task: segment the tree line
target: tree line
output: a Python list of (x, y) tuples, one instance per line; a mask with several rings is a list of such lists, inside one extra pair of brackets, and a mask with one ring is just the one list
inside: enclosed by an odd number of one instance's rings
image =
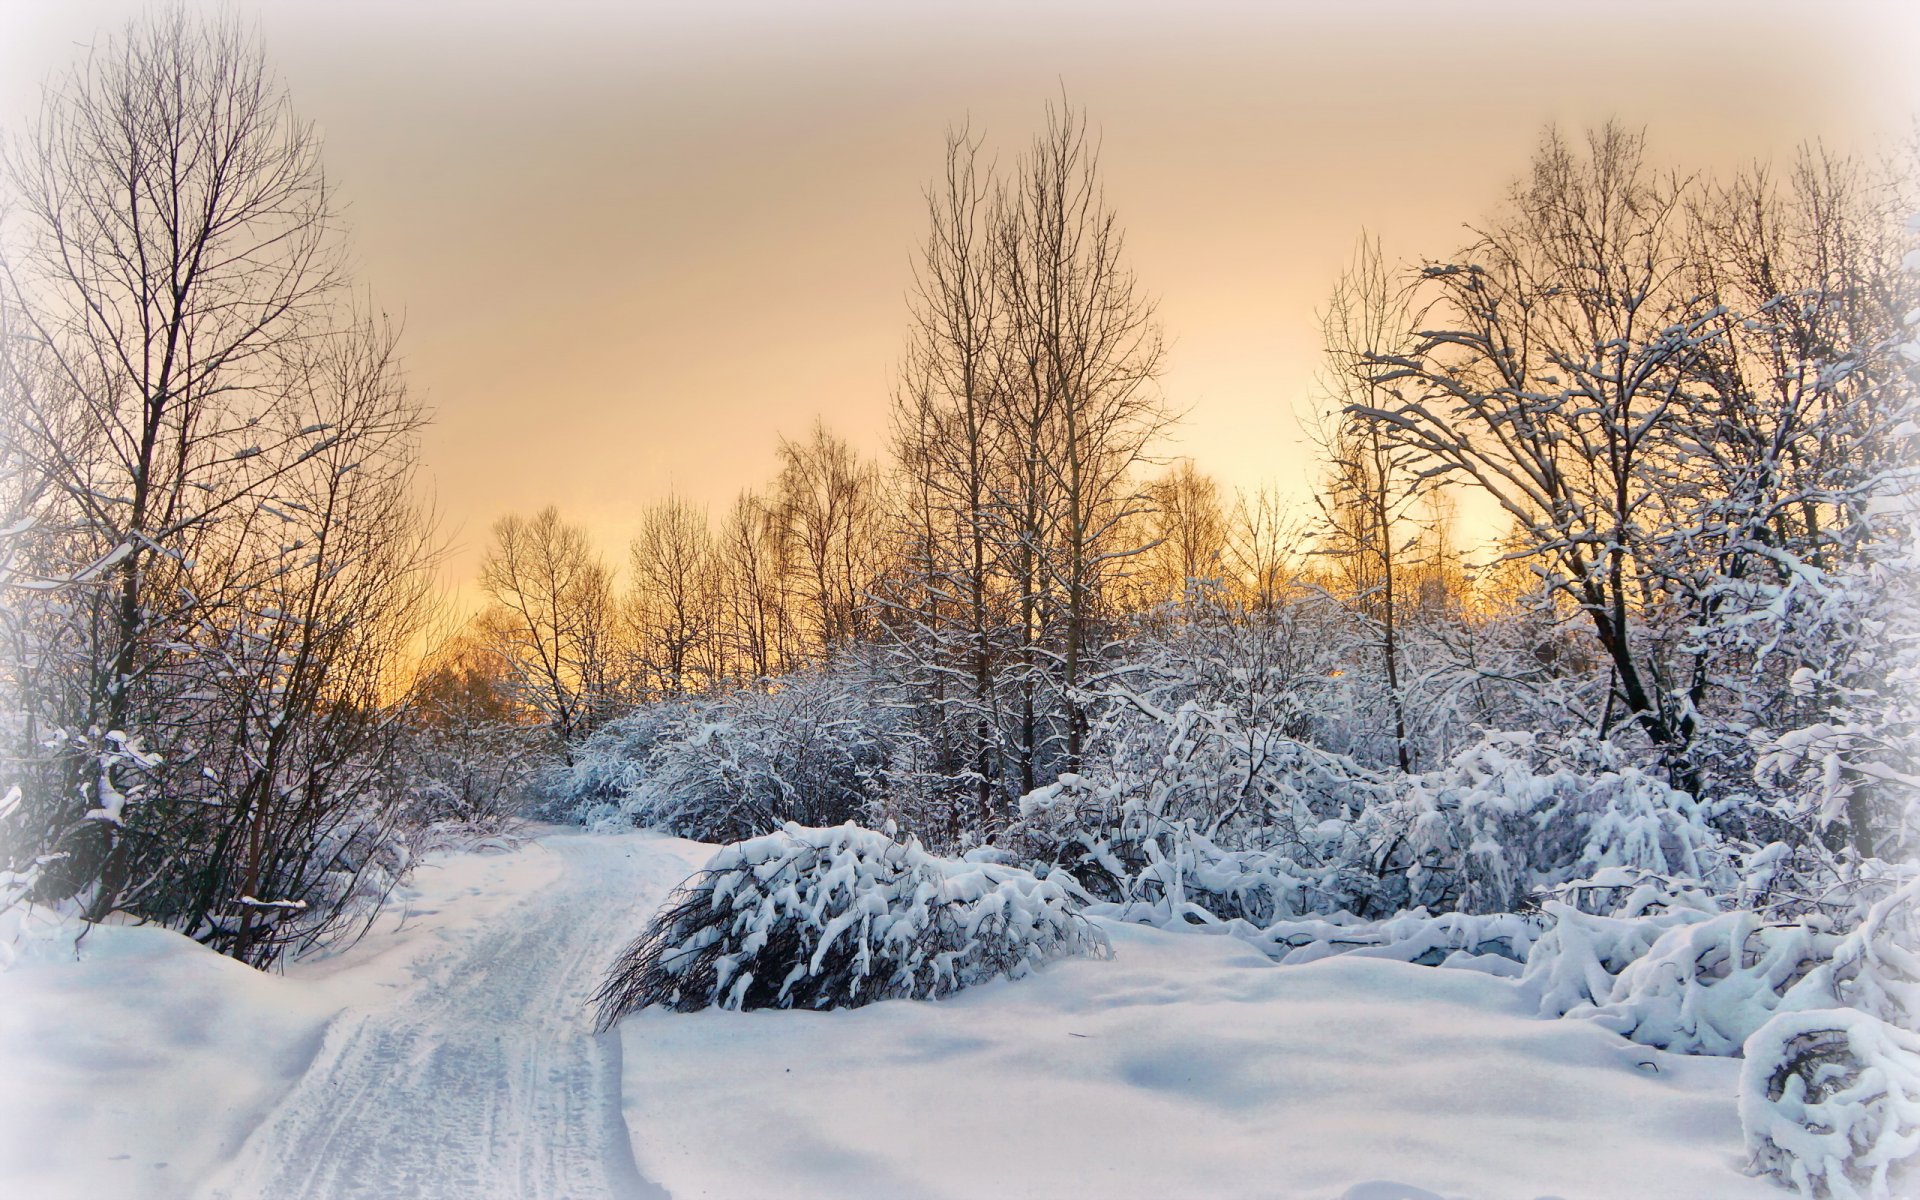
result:
[[(603, 578), (590, 605), (625, 635), (583, 638), (629, 666), (540, 678), (531, 704), (544, 713), (591, 676), (607, 683), (593, 711), (745, 687), (856, 658), (860, 681), (906, 728), (912, 766), (895, 765), (881, 789), (912, 792), (929, 830), (989, 840), (1015, 818), (1020, 797), (1085, 766), (1101, 714), (1126, 705), (1145, 661), (1171, 653), (1238, 656), (1238, 702), (1347, 755), (1405, 773), (1434, 768), (1488, 729), (1546, 730), (1643, 758), (1683, 792), (1715, 802), (1728, 825), (1850, 839), (1867, 856), (1896, 839), (1911, 773), (1908, 720), (1891, 697), (1885, 644), (1907, 536), (1888, 503), (1909, 485), (1911, 364), (1897, 350), (1913, 294), (1902, 215), (1914, 202), (1899, 170), (1805, 147), (1784, 170), (1761, 165), (1721, 178), (1657, 167), (1642, 134), (1609, 125), (1576, 140), (1550, 130), (1504, 205), (1451, 254), (1403, 266), (1364, 237), (1322, 312), (1326, 364), (1310, 425), (1323, 462), (1313, 509), (1295, 512), (1268, 493), (1231, 498), (1193, 464), (1155, 458), (1174, 415), (1158, 386), (1164, 345), (1151, 300), (1129, 269), (1084, 113), (1060, 106), (1013, 166), (1001, 169), (965, 129), (953, 133), (931, 187), (885, 463), (865, 462), (825, 430), (781, 446), (781, 471), (766, 495), (744, 494), (717, 535), (685, 501), (669, 500), (644, 515), (622, 604)], [(543, 660), (523, 587), (495, 587), (516, 522), (499, 525), (485, 579), (502, 608), (481, 621), (517, 689)], [(1460, 546), (1454, 509), (1470, 493), (1505, 523), (1495, 547)], [(1790, 819), (1767, 796), (1795, 795)]]

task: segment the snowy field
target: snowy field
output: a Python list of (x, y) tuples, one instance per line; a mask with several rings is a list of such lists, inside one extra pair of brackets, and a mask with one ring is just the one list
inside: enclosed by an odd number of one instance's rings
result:
[(69, 942), (40, 941), (0, 982), (0, 1196), (97, 1197), (573, 1196), (776, 1197), (1288, 1197), (1357, 1200), (1781, 1197), (1788, 1194), (1742, 1175), (1734, 1060), (1676, 1057), (1633, 1045), (1585, 1022), (1531, 1019), (1508, 980), (1350, 957), (1282, 969), (1234, 940), (1108, 924), (1115, 958), (1066, 960), (1025, 981), (989, 983), (942, 1003), (893, 1001), (843, 1013), (644, 1013), (596, 1039), (584, 1000), (625, 940), (709, 847), (645, 835), (547, 835), (518, 849), (436, 856), (380, 925), (354, 948), (265, 978), (159, 929), (96, 929), (75, 957)]

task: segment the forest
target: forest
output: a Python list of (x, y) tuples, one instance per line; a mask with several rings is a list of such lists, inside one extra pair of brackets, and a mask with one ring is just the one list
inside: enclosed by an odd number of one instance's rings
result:
[[(319, 141), (249, 35), (179, 13), (141, 23), (76, 66), (5, 149), (0, 377), (0, 933), (38, 913), (157, 924), (262, 970), (351, 943), (433, 849), (536, 822), (730, 843), (655, 920), (602, 991), (604, 1026), (639, 1007), (824, 1007), (933, 995), (1107, 945), (1089, 917), (1224, 934), (1286, 965), (1351, 953), (1522, 980), (1545, 1018), (1582, 1013), (1634, 1043), (1745, 1060), (1741, 1116), (1754, 1166), (1813, 1196), (1892, 1196), (1920, 1142), (1920, 607), (1920, 514), (1913, 497), (1920, 372), (1912, 167), (1806, 147), (1793, 159), (1720, 175), (1663, 160), (1658, 127), (1547, 128), (1494, 211), (1465, 214), (1462, 240), (1397, 259), (1364, 231), (1320, 310), (1324, 360), (1316, 394), (1288, 398), (1318, 451), (1310, 505), (1276, 490), (1232, 491), (1169, 445), (1187, 402), (1161, 386), (1172, 342), (1102, 178), (1100, 126), (1069, 97), (1046, 104), (1025, 144), (996, 144), (958, 123), (926, 188), (881, 456), (817, 422), (774, 434), (778, 472), (719, 513), (673, 493), (638, 508), (617, 561), (557, 508), (503, 516), (487, 530), (473, 611), (460, 609), (439, 572), (448, 540), (423, 497), (425, 405), (408, 390), (399, 329), (357, 279)], [(767, 884), (769, 862), (791, 867), (804, 904)]]

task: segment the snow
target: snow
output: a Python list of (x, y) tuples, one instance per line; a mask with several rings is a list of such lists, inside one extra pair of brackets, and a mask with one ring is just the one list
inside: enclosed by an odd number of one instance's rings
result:
[(265, 976), (164, 929), (104, 926), (89, 932), (74, 962), (70, 939), (36, 944), (0, 981), (0, 1062), (6, 1065), (0, 1091), (0, 1194), (17, 1197), (184, 1197), (193, 1182), (239, 1146), (266, 1107), (297, 1078), (312, 1053), (329, 1011), (327, 1001), (290, 980)]
[(549, 831), (524, 847), (432, 855), (388, 915), (353, 948), (261, 976), (163, 930), (96, 928), (80, 948), (41, 936), (0, 979), (0, 1196), (117, 1198), (610, 1196), (737, 1197), (1297, 1197), (1303, 1200), (1536, 1200), (1540, 1197), (1781, 1197), (1784, 1193), (1745, 1174), (1736, 1059), (1688, 1058), (1633, 1044), (1590, 1021), (1544, 1020), (1516, 980), (1348, 954), (1283, 966), (1243, 940), (1098, 919), (1115, 957), (1056, 960), (1021, 980), (993, 980), (941, 1001), (889, 1000), (847, 1011), (643, 1011), (596, 1038), (586, 998), (672, 886), (709, 859), (714, 847), (647, 834), (585, 835)]
[(294, 962), (283, 977), (259, 974), (163, 929), (107, 926), (89, 932), (75, 961), (71, 929), (35, 938), (0, 983), (0, 1196), (79, 1200), (193, 1197), (504, 1197), (658, 1195), (637, 1173), (617, 1117), (618, 1043), (593, 1036), (585, 999), (618, 949), (628, 905), (649, 908), (712, 848), (641, 835), (586, 837), (551, 834), (517, 849), (430, 855), (373, 931), (345, 952)]
[(1689, 1059), (1633, 1045), (1589, 1023), (1536, 1020), (1516, 984), (1476, 972), (1440, 970), (1348, 955), (1283, 967), (1240, 941), (1104, 921), (1114, 958), (1061, 960), (1023, 981), (994, 981), (941, 1001), (888, 1001), (851, 1011), (643, 1012), (623, 1022), (626, 1109), (642, 1171), (680, 1199), (778, 1194), (789, 1197), (1303, 1197), (1469, 1196), (1479, 1200), (1601, 1197), (1780, 1197), (1770, 1186), (1744, 1176), (1735, 1061)]

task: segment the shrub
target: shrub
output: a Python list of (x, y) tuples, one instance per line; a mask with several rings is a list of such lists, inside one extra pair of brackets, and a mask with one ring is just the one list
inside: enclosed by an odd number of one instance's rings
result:
[(1683, 1054), (1738, 1055), (1744, 1042), (1774, 1014), (1788, 992), (1831, 954), (1836, 938), (1804, 925), (1766, 925), (1751, 911), (1737, 911), (1665, 929), (1645, 952), (1621, 970), (1603, 1004), (1569, 1014), (1587, 1017), (1634, 1041)]
[(1834, 946), (1831, 961), (1815, 969), (1794, 990), (1786, 1007), (1803, 1009), (1845, 1007), (1857, 1009), (1903, 1029), (1920, 1029), (1920, 878), (1914, 878), (1870, 907), (1861, 924)]
[(738, 690), (689, 713), (684, 726), (658, 743), (623, 808), (634, 823), (693, 839), (725, 842), (772, 833), (788, 821), (819, 827), (868, 818), (886, 789), (888, 765), (893, 755), (895, 714), (844, 672), (819, 670), (787, 676), (776, 691)]
[(1853, 1009), (1778, 1013), (1746, 1041), (1739, 1110), (1753, 1168), (1797, 1189), (1803, 1196), (1836, 1200), (1887, 1200), (1911, 1192), (1893, 1190), (1914, 1181), (1920, 1153), (1920, 1037)]
[(1521, 981), (1542, 1017), (1553, 1018), (1608, 1003), (1613, 997), (1617, 979), (1675, 927), (1706, 921), (1720, 913), (1719, 903), (1712, 896), (1686, 883), (1616, 867), (1554, 889), (1541, 905), (1548, 928), (1529, 953)]
[(892, 997), (936, 998), (997, 976), (1018, 978), (1051, 959), (1073, 953), (1108, 954), (1105, 935), (1079, 915), (1080, 898), (1071, 887), (1001, 863), (936, 859), (918, 845), (848, 823), (831, 829), (788, 825), (780, 832), (727, 846), (670, 897), (644, 933), (624, 951), (595, 999), (602, 1031), (628, 1013), (656, 1004), (676, 1010), (853, 1007)]
[(1517, 976), (1541, 932), (1542, 921), (1536, 914), (1431, 914), (1416, 908), (1377, 921), (1356, 920), (1340, 915), (1330, 918), (1277, 921), (1263, 928), (1240, 931), (1242, 937), (1282, 964), (1297, 965), (1339, 953), (1430, 966), (1464, 967), (1502, 976)]
[(1529, 735), (1491, 735), (1432, 773), (1395, 777), (1367, 771), (1350, 760), (1282, 740), (1265, 747), (1257, 768), (1241, 772), (1249, 804), (1264, 808), (1257, 835), (1236, 832), (1234, 840), (1259, 843), (1231, 848), (1224, 834), (1192, 817), (1176, 817), (1174, 780), (1194, 767), (1169, 751), (1166, 761), (1180, 765), (1149, 781), (1068, 776), (1025, 797), (1007, 843), (1020, 854), (1068, 870), (1095, 898), (1146, 907), (1161, 921), (1180, 919), (1182, 905), (1197, 906), (1196, 918), (1240, 919), (1256, 924), (1341, 913), (1372, 920), (1415, 909), (1488, 915), (1529, 910), (1561, 889), (1591, 880), (1593, 893), (1631, 893), (1640, 880), (1658, 880), (1675, 893), (1726, 889), (1735, 882), (1727, 854), (1697, 802), (1638, 769), (1600, 763), (1584, 773)]
[(1449, 864), (1458, 874), (1456, 906), (1463, 911), (1489, 913), (1521, 909), (1542, 892), (1614, 867), (1729, 887), (1733, 880), (1726, 856), (1699, 803), (1637, 767), (1563, 761), (1564, 750), (1530, 734), (1494, 734), (1459, 754), (1443, 769), (1415, 779), (1413, 802), (1446, 818), (1428, 826), (1435, 835), (1424, 853)]
[(660, 747), (687, 735), (697, 707), (689, 701), (658, 700), (641, 705), (603, 724), (571, 747), (569, 760), (548, 762), (535, 779), (532, 816), (593, 826), (628, 823), (622, 819), (635, 791), (646, 777), (649, 760)]

